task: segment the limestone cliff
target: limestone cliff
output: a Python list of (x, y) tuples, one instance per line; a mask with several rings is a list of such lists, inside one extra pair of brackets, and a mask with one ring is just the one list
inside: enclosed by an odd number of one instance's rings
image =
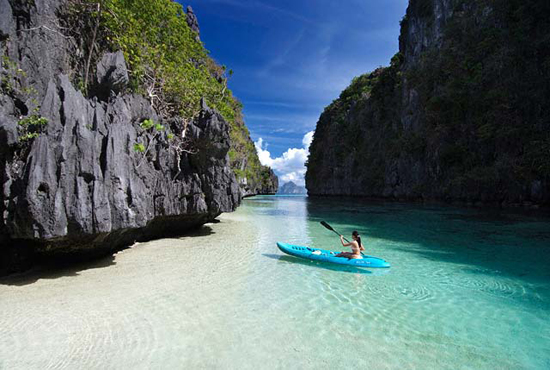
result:
[(389, 66), (356, 78), (348, 88), (321, 115), (313, 138), (306, 177), (306, 185), (310, 195), (345, 195), (408, 200), (434, 200), (472, 204), (527, 205), (549, 205), (550, 199), (550, 113), (546, 107), (550, 98), (550, 2), (543, 0), (514, 1), (411, 0), (401, 24), (400, 49)]
[[(230, 164), (239, 182), (241, 198), (262, 194), (275, 194), (278, 189), (278, 179), (271, 168), (261, 165), (254, 145), (249, 132), (239, 111), (235, 118), (231, 123), (230, 133), (231, 139), (231, 148), (229, 152), (230, 160)], [(197, 18), (191, 6), (187, 6), (187, 22), (190, 28), (200, 37), (200, 31)], [(223, 73), (218, 73), (217, 77), (223, 84)]]
[(229, 154), (231, 166), (234, 171), (240, 186), (241, 194), (242, 198), (262, 194), (275, 194), (278, 190), (278, 178), (270, 167), (261, 165), (257, 152), (248, 130), (240, 116), (231, 129), (231, 148)]
[[(239, 205), (242, 194), (229, 159), (232, 124), (204, 100), (190, 119), (171, 110), (160, 109), (156, 98), (159, 90), (146, 90), (136, 84), (136, 63), (129, 68), (126, 53), (109, 51), (98, 34), (95, 45), (90, 42), (93, 32), (74, 34), (83, 27), (95, 26), (95, 12), (89, 23), (77, 16), (78, 25), (67, 22), (72, 5), (87, 6), (83, 2), (60, 0), (0, 0), (0, 51), (2, 59), (0, 74), (0, 216), (0, 274), (18, 271), (41, 259), (82, 258), (106, 254), (140, 240), (179, 234), (210, 221), (223, 212), (231, 212)], [(93, 56), (86, 57), (86, 45), (92, 45)], [(192, 27), (199, 27), (194, 14), (190, 22)], [(203, 48), (199, 40), (193, 48)]]

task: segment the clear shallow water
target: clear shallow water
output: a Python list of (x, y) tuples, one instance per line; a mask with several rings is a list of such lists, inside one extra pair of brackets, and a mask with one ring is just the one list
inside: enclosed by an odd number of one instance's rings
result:
[[(108, 259), (52, 272), (44, 271), (0, 280), (0, 369), (88, 368), (96, 369), (147, 368), (280, 368), (465, 369), (550, 369), (550, 219), (517, 213), (494, 214), (471, 209), (360, 203), (344, 200), (313, 200), (301, 197), (258, 197), (245, 200), (238, 212), (221, 216), (221, 222), (208, 225), (194, 236), (139, 244)], [(382, 257), (393, 264), (390, 270), (360, 270), (305, 261), (281, 254), (274, 243), (278, 240), (340, 251), (338, 238), (318, 224), (323, 219), (345, 235), (358, 228), (370, 254)]]

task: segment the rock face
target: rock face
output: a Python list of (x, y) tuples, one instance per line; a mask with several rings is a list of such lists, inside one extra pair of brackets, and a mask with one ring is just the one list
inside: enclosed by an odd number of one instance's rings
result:
[(279, 188), (279, 194), (293, 194), (297, 195), (302, 194), (307, 194), (307, 190), (302, 186), (298, 186), (293, 182), (291, 181), (284, 184), (284, 185)]
[(242, 177), (239, 181), (241, 195), (243, 198), (258, 195), (269, 195), (276, 194), (278, 190), (278, 178), (270, 167), (262, 167), (259, 172), (259, 178), (254, 178)]
[(187, 6), (186, 11), (187, 17), (186, 19), (187, 23), (191, 29), (192, 30), (197, 33), (197, 37), (200, 37), (200, 30), (197, 16), (195, 14), (191, 6)]
[(400, 50), (393, 59), (390, 66), (359, 77), (324, 111), (318, 122), (311, 147), (306, 178), (306, 186), (310, 195), (345, 195), (403, 200), (440, 201), (479, 205), (486, 204), (508, 206), (550, 205), (550, 114), (545, 107), (550, 99), (550, 73), (547, 66), (550, 61), (550, 5), (544, 0), (482, 2), (439, 0), (411, 0), (406, 15), (401, 23)]
[(97, 66), (97, 73), (96, 71), (98, 85), (103, 88), (104, 92), (108, 93), (112, 92), (116, 94), (120, 92), (128, 85), (129, 81), (128, 69), (127, 68), (122, 51), (119, 51), (115, 53), (105, 53), (103, 57)]
[(242, 197), (247, 197), (259, 194), (276, 194), (278, 187), (278, 178), (271, 168), (262, 165), (259, 159), (257, 151), (242, 117), (238, 117), (232, 126), (231, 131), (232, 146), (229, 153), (231, 166), (236, 174), (240, 187)]
[(265, 173), (263, 178), (262, 185), (259, 189), (259, 194), (268, 195), (277, 193), (279, 185), (279, 181), (278, 178), (271, 168), (267, 168), (264, 173)]
[[(270, 168), (261, 165), (253, 142), (250, 137), (250, 134), (244, 122), (242, 115), (238, 114), (231, 126), (231, 138), (232, 143), (230, 151), (230, 164), (236, 175), (240, 186), (240, 193), (242, 198), (262, 194), (276, 194), (278, 187), (278, 178)], [(196, 40), (200, 42), (200, 31), (197, 17), (191, 6), (187, 6), (186, 11), (186, 20), (188, 25), (196, 34)], [(221, 83), (227, 83), (225, 73), (225, 69), (220, 69), (214, 73), (214, 77)]]
[[(235, 210), (241, 199), (239, 185), (229, 164), (228, 152), (230, 148), (229, 125), (219, 113), (205, 106), (196, 119), (187, 126), (186, 134), (192, 149), (178, 157), (165, 131), (157, 133), (140, 127), (141, 122), (150, 119), (178, 132), (178, 117), (163, 118), (157, 116), (149, 101), (140, 95), (125, 93), (128, 80), (127, 68), (121, 53), (105, 54), (97, 68), (98, 90), (110, 92), (91, 98), (84, 97), (70, 81), (66, 39), (55, 30), (56, 9), (62, 2), (47, 0), (24, 2), (0, 0), (0, 35), (2, 51), (10, 63), (3, 63), (0, 97), (0, 179), (2, 186), (0, 197), (0, 274), (17, 271), (42, 258), (79, 257), (101, 255), (121, 248), (135, 241), (180, 234), (214, 219), (221, 213)], [(48, 123), (42, 129), (19, 124), (22, 116), (46, 118)], [(144, 153), (134, 149), (136, 142), (143, 142), (148, 149)], [(38, 132), (37, 137), (22, 142), (23, 135)]]

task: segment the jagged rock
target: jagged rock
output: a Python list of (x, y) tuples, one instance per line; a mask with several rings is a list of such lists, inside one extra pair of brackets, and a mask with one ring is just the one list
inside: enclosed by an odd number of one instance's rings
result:
[(97, 82), (101, 89), (105, 91), (113, 91), (114, 93), (118, 93), (126, 87), (129, 81), (128, 69), (122, 51), (119, 51), (115, 53), (105, 53), (97, 66)]
[(193, 136), (197, 154), (182, 157), (184, 170), (176, 180), (171, 179), (176, 172), (176, 157), (167, 144), (160, 142), (155, 145), (147, 158), (133, 150), (133, 145), (142, 134), (136, 124), (148, 118), (158, 120), (148, 101), (138, 95), (123, 95), (106, 104), (88, 101), (72, 85), (66, 75), (60, 75), (56, 81), (51, 81), (41, 108), (41, 115), (49, 119), (47, 132), (36, 139), (17, 173), (9, 170), (14, 163), (8, 161), (6, 165), (8, 177), (4, 187), (4, 199), (8, 205), (4, 213), (3, 223), (11, 239), (32, 240), (37, 242), (39, 252), (78, 253), (85, 251), (96, 253), (102, 249), (113, 250), (132, 240), (177, 233), (189, 227), (196, 226), (214, 218), (222, 212), (234, 211), (239, 202), (239, 190), (231, 170), (227, 165), (227, 153), (229, 149), (229, 126), (218, 113), (212, 110), (203, 111), (198, 120), (188, 127)]
[(269, 195), (270, 194), (276, 194), (278, 190), (279, 182), (278, 178), (275, 174), (271, 168), (266, 168), (263, 170), (265, 171), (263, 176), (265, 176), (262, 181), (257, 191), (257, 194)]
[[(27, 32), (10, 26), (10, 13), (4, 11), (5, 0), (1, 0), (0, 27), (8, 32), (6, 52), (28, 76), (18, 81), (14, 95), (0, 92), (0, 274), (19, 270), (38, 260), (63, 257), (84, 258), (106, 254), (140, 240), (181, 234), (214, 219), (221, 213), (235, 210), (241, 199), (239, 186), (229, 165), (228, 151), (230, 147), (229, 125), (220, 114), (204, 105), (198, 117), (187, 125), (193, 151), (177, 156), (164, 132), (156, 137), (138, 126), (146, 119), (151, 119), (177, 131), (178, 117), (158, 118), (147, 98), (125, 92), (127, 73), (122, 53), (106, 54), (99, 64), (98, 83), (119, 94), (110, 94), (108, 99), (87, 98), (72, 85), (68, 54), (72, 49), (68, 41), (59, 34), (42, 28)], [(18, 21), (22, 27), (47, 25), (54, 30), (58, 1), (34, 0), (18, 11), (23, 19)], [(38, 102), (40, 116), (49, 119), (44, 132), (26, 144), (20, 143), (17, 123), (21, 116), (32, 113), (31, 101)], [(32, 99), (21, 101), (16, 92), (28, 87), (34, 87)], [(133, 149), (138, 141), (150, 147), (146, 154)]]
[[(7, 47), (4, 55), (12, 61), (17, 61), (18, 67), (25, 72), (26, 77), (22, 78), (22, 84), (26, 87), (32, 87), (36, 92), (37, 96), (43, 97), (47, 88), (48, 82), (61, 71), (69, 69), (67, 53), (67, 40), (60, 32), (56, 31), (58, 27), (56, 12), (60, 5), (65, 4), (65, 0), (44, 0), (20, 1), (0, 0), (0, 25), (10, 25), (2, 31), (5, 35)], [(31, 104), (27, 100), (24, 104)]]
[(191, 6), (187, 6), (186, 11), (187, 17), (186, 19), (187, 23), (191, 29), (192, 30), (197, 33), (197, 37), (200, 37), (200, 30), (198, 20)]
[(17, 143), (18, 136), (17, 129), (16, 109), (13, 103), (13, 100), (4, 95), (0, 95), (0, 142), (7, 144), (0, 146), (0, 153), (6, 153), (10, 147)]
[(2, 14), (0, 16), (0, 42), (6, 39), (11, 32), (12, 34), (15, 28), (15, 24), (11, 6), (8, 0), (0, 0), (0, 9)]
[(403, 21), (408, 26), (402, 28), (402, 32), (400, 38), (400, 51), (405, 55), (405, 60), (411, 64), (416, 63), (421, 56), (422, 52), (434, 46), (440, 46), (444, 39), (444, 30), (449, 18), (453, 16), (453, 2), (450, 0), (434, 0), (432, 4), (426, 5), (426, 2), (418, 0), (411, 0), (409, 4), (409, 11)]
[[(257, 195), (269, 195), (276, 194), (278, 190), (278, 178), (275, 174), (272, 169), (268, 167), (262, 166), (260, 171), (260, 175), (258, 179), (250, 179), (246, 177), (241, 178), (239, 182), (241, 196), (242, 198), (249, 197)], [(240, 168), (245, 168), (247, 164), (243, 162)]]

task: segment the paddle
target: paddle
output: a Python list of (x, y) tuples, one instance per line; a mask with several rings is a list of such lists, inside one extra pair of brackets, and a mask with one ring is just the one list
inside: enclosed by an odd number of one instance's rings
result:
[[(327, 223), (324, 221), (320, 221), (321, 225), (322, 225), (329, 230), (334, 232), (335, 233), (340, 236), (342, 236), (343, 235), (339, 233), (335, 230)], [(347, 243), (351, 243), (345, 237), (344, 239)]]
[[(342, 236), (342, 235), (332, 228), (327, 222), (323, 221), (319, 222), (326, 228), (331, 231), (335, 233), (340, 236)], [(344, 237), (343, 239), (348, 243), (350, 243), (349, 240), (348, 240)], [(361, 252), (361, 255), (365, 256), (363, 252)]]

